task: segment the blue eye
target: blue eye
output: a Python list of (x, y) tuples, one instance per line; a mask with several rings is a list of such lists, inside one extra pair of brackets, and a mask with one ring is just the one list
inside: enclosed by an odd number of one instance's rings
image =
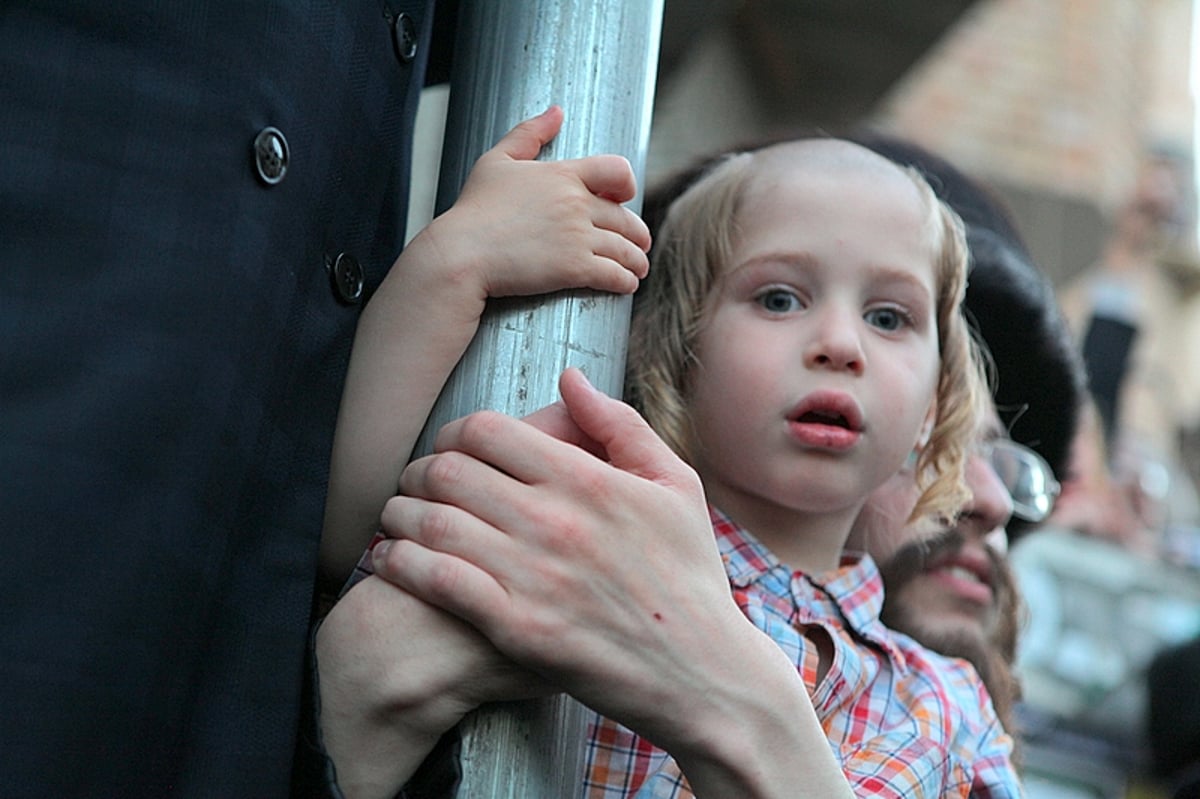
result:
[(898, 309), (890, 307), (871, 309), (864, 316), (865, 320), (872, 325), (886, 331), (896, 331), (908, 323), (908, 316)]
[(756, 301), (767, 311), (773, 313), (787, 313), (801, 309), (802, 305), (795, 293), (786, 289), (776, 288), (767, 290), (756, 296)]

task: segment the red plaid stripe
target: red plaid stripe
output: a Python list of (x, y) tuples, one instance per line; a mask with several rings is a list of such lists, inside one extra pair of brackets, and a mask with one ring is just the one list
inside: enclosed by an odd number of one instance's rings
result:
[[(828, 739), (857, 795), (875, 797), (1020, 797), (1023, 791), (1010, 758), (1012, 742), (1000, 726), (980, 679), (967, 663), (938, 656), (908, 638), (887, 630), (878, 620), (884, 591), (877, 569), (869, 557), (849, 561), (831, 574), (812, 576), (790, 571), (746, 531), (714, 509), (711, 517), (738, 607), (790, 655), (811, 696)], [(684, 798), (694, 796), (676, 765), (667, 754), (609, 719), (597, 717), (591, 727), (585, 796), (599, 799), (620, 796)], [(819, 625), (835, 644), (834, 665), (821, 683), (816, 682), (817, 649), (803, 633), (812, 625)]]

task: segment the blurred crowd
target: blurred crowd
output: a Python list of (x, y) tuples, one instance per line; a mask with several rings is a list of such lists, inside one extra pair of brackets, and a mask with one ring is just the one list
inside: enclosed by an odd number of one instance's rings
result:
[(1200, 363), (1192, 353), (1200, 336), (1200, 266), (1195, 245), (1193, 171), (1189, 158), (1157, 149), (1146, 156), (1126, 199), (1112, 216), (1110, 233), (1097, 262), (1056, 289), (1084, 363), (1089, 389), (1055, 507), (1039, 534), (1021, 543), (1012, 554), (1029, 609), (1020, 669), (1026, 688), (1025, 716), (1030, 735), (1063, 764), (1079, 759), (1121, 764), (1115, 774), (1101, 768), (1107, 782), (1148, 780), (1150, 795), (1200, 796), (1200, 637), (1200, 504), (1197, 500), (1198, 453), (1194, 444), (1200, 424)]

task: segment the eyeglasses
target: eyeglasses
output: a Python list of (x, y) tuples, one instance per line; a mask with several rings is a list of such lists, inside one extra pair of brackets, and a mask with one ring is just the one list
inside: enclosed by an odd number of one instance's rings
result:
[(1006, 438), (997, 438), (980, 444), (979, 452), (990, 464), (1011, 497), (1013, 505), (1013, 516), (1028, 522), (1040, 522), (1049, 516), (1061, 491), (1061, 487), (1048, 463), (1032, 449)]

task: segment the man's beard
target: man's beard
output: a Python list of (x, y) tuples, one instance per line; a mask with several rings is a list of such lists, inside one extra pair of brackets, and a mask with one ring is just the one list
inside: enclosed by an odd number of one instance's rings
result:
[(1013, 726), (1013, 706), (1020, 695), (1020, 686), (1013, 669), (1017, 636), (1023, 606), (1010, 568), (1005, 560), (990, 547), (985, 547), (991, 568), (990, 581), (996, 606), (982, 634), (960, 627), (949, 629), (923, 623), (921, 610), (907, 605), (902, 598), (903, 590), (917, 577), (925, 573), (926, 565), (960, 549), (964, 543), (964, 534), (951, 528), (929, 539), (908, 544), (899, 549), (880, 569), (885, 588), (885, 597), (881, 620), (890, 628), (906, 634), (928, 648), (946, 656), (966, 659), (975, 667), (991, 697), (998, 717), (1015, 741), (1017, 732)]

